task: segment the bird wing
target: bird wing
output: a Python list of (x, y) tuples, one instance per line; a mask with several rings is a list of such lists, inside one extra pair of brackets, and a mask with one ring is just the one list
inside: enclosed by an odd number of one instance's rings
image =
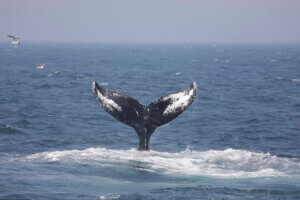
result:
[(18, 39), (20, 38), (13, 37), (15, 36), (7, 35), (9, 37), (13, 39), (13, 40)]

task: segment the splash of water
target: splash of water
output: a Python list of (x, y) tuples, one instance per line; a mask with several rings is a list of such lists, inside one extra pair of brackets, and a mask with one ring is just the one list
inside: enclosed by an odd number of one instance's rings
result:
[(155, 173), (191, 175), (200, 176), (209, 176), (227, 178), (248, 178), (259, 177), (299, 175), (300, 171), (300, 162), (295, 159), (287, 158), (282, 158), (266, 153), (259, 153), (242, 150), (228, 149), (224, 150), (194, 151), (187, 149), (184, 151), (176, 153), (160, 152), (155, 151), (143, 152), (137, 151), (136, 149), (126, 150), (113, 150), (102, 148), (90, 148), (83, 150), (72, 150), (45, 152), (33, 154), (26, 157), (25, 160), (30, 161), (43, 161), (67, 163), (82, 163), (90, 165), (116, 167), (121, 164), (131, 168), (138, 167), (132, 163), (139, 163), (143, 165), (143, 167), (138, 169), (148, 171)]

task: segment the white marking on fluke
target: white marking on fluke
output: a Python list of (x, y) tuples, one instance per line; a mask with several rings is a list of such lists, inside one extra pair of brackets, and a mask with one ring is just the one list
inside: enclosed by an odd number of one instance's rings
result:
[(110, 111), (112, 111), (116, 110), (120, 112), (122, 112), (122, 108), (116, 103), (112, 100), (107, 98), (101, 94), (102, 93), (97, 90), (95, 90), (96, 86), (95, 82), (93, 82), (93, 91), (96, 91), (97, 95), (97, 97), (99, 100), (99, 101), (103, 102), (103, 106)]
[(194, 91), (197, 87), (196, 83), (194, 81), (193, 84), (193, 89), (189, 89), (179, 93), (173, 94), (171, 94), (163, 99), (163, 100), (167, 100), (170, 99), (170, 103), (164, 111), (163, 114), (166, 115), (176, 111), (178, 109), (184, 110), (187, 106), (188, 108), (189, 103), (193, 98)]

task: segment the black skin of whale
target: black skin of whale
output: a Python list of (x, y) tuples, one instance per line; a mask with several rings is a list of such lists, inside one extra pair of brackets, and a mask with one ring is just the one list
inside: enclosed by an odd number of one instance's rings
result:
[[(128, 95), (109, 90), (106, 90), (98, 85), (95, 81), (92, 86), (93, 93), (99, 103), (103, 108), (107, 112), (111, 115), (116, 119), (125, 124), (132, 127), (136, 132), (139, 138), (139, 151), (149, 150), (149, 144), (150, 138), (153, 133), (158, 127), (163, 125), (173, 120), (191, 105), (197, 93), (197, 86), (195, 82), (192, 83), (189, 88), (188, 88), (183, 91), (174, 93), (161, 97), (155, 101), (151, 103), (146, 107), (142, 105), (136, 100), (128, 96)], [(170, 110), (169, 107), (172, 105), (182, 105), (174, 108)]]

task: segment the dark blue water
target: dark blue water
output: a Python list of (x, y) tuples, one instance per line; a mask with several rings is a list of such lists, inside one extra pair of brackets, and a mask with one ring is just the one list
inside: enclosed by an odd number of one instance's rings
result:
[[(254, 199), (300, 199), (300, 46), (294, 45), (132, 45), (25, 43), (16, 47), (7, 43), (0, 43), (0, 199)], [(91, 91), (92, 81), (96, 81), (105, 88), (125, 93), (146, 105), (163, 95), (185, 89), (195, 80), (198, 85), (198, 94), (196, 99), (188, 109), (175, 120), (156, 130), (150, 141), (151, 152), (137, 152), (138, 138), (133, 129), (117, 121), (109, 115), (98, 105)], [(42, 70), (36, 69), (36, 64), (46, 63), (46, 68)]]

